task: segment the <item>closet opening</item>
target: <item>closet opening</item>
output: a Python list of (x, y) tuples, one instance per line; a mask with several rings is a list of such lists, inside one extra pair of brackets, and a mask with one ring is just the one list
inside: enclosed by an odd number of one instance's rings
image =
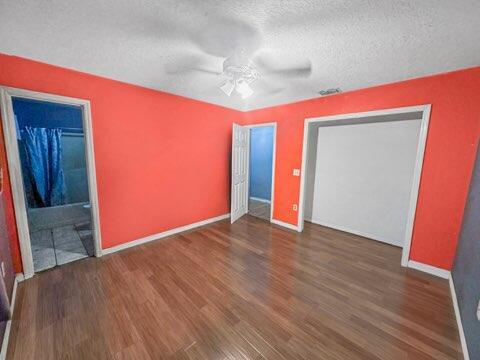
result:
[(305, 221), (355, 234), (402, 248), (402, 265), (407, 266), (408, 262), (422, 166), (430, 111), (430, 105), (402, 108), (308, 119), (305, 121), (298, 228), (301, 232)]

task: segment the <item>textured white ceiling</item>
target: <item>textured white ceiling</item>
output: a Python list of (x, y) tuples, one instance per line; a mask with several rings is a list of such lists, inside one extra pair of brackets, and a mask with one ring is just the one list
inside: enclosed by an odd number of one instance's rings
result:
[[(339, 87), (345, 91), (473, 66), (480, 64), (480, 0), (294, 0), (290, 1), (270, 0), (217, 1), (183, 0), (79, 0), (75, 1), (53, 0), (0, 0), (0, 52), (16, 55), (181, 95), (241, 110), (247, 110), (316, 97), (321, 89)], [(309, 78), (284, 80), (265, 77), (253, 84), (255, 95), (243, 101), (239, 96), (227, 97), (218, 88), (222, 76), (190, 71), (173, 74), (166, 70), (193, 58), (205, 69), (221, 71), (223, 58), (211, 54), (222, 55), (236, 47), (260, 47), (260, 52), (274, 52), (278, 57), (278, 64), (292, 64), (298, 59), (310, 59), (314, 69)], [(285, 89), (269, 94), (263, 92), (267, 83), (272, 90)]]

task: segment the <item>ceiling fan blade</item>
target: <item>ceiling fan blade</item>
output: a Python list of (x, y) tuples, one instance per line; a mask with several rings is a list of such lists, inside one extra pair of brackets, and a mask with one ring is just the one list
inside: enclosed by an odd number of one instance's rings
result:
[(261, 37), (259, 31), (247, 23), (238, 19), (232, 18), (222, 18), (218, 19), (212, 19), (204, 28), (197, 32), (191, 37), (191, 41), (198, 46), (198, 48), (208, 54), (221, 57), (228, 57), (241, 51), (251, 54), (259, 48), (261, 44)]
[(219, 75), (223, 73), (221, 71), (217, 71), (206, 69), (197, 68), (172, 66), (173, 67), (166, 65), (165, 68), (166, 73), (171, 75), (192, 72), (200, 72), (215, 75)]
[(278, 53), (277, 54), (271, 53), (261, 53), (254, 58), (253, 62), (257, 67), (262, 76), (278, 76), (284, 78), (306, 78), (310, 76), (312, 72), (312, 63), (308, 58), (298, 59), (293, 58), (289, 55)]
[(277, 85), (272, 84), (264, 79), (259, 79), (259, 80), (253, 83), (252, 86), (254, 90), (255, 95), (262, 95), (260, 96), (269, 95), (273, 95), (281, 92), (285, 90), (285, 87), (284, 87)]
[(202, 57), (195, 55), (184, 55), (184, 56), (171, 62), (167, 63), (164, 67), (166, 73), (171, 75), (192, 72), (200, 72), (207, 73), (215, 75), (220, 75), (223, 71), (221, 67), (211, 63), (207, 61)]
[(287, 78), (305, 78), (309, 77), (312, 71), (311, 67), (309, 68), (298, 68), (280, 69), (270, 70), (266, 72), (263, 72), (262, 75), (269, 76), (277, 76)]

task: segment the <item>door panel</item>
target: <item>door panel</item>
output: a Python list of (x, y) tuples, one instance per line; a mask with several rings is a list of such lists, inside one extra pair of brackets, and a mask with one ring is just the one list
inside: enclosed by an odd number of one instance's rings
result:
[(233, 123), (232, 140), (232, 171), (231, 204), (231, 221), (232, 223), (248, 212), (248, 161), (249, 139), (249, 129)]

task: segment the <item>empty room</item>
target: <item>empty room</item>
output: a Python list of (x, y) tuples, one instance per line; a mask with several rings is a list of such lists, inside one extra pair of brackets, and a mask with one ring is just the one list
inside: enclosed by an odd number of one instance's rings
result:
[(480, 360), (480, 2), (472, 0), (446, 1), (320, 1), (147, 0), (0, 1), (0, 359), (295, 359)]

